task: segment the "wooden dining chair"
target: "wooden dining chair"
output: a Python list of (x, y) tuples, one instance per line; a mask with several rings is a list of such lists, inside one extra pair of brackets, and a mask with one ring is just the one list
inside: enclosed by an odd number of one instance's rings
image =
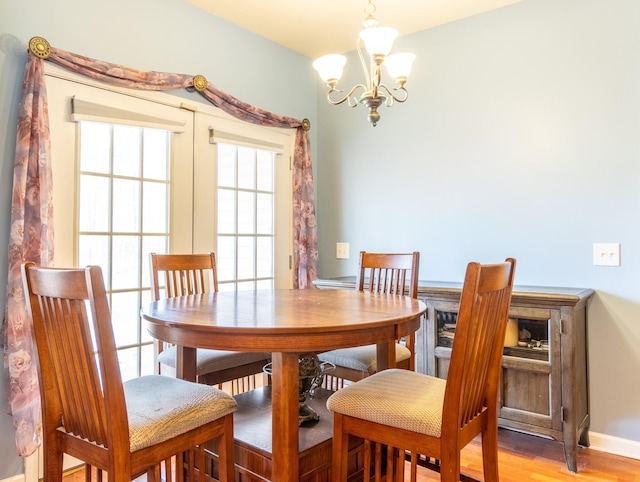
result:
[[(366, 291), (417, 298), (419, 267), (419, 252), (403, 254), (372, 253), (360, 251), (355, 288), (360, 291)], [(336, 366), (335, 370), (331, 371), (327, 377), (326, 387), (334, 389), (344, 386), (344, 380), (357, 381), (376, 372), (377, 364), (376, 345), (358, 346), (324, 352), (318, 355), (320, 361), (330, 363)], [(400, 368), (415, 370), (415, 334), (412, 333), (396, 343), (396, 366)]]
[[(370, 480), (371, 460), (378, 481), (382, 467), (386, 467), (386, 480), (404, 481), (405, 452), (411, 453), (411, 481), (415, 482), (419, 454), (440, 460), (440, 477), (443, 482), (458, 482), (460, 478), (460, 450), (480, 433), (482, 438), (484, 481), (498, 482), (498, 454), (497, 400), (503, 345), (515, 271), (515, 260), (507, 259), (505, 263), (482, 265), (473, 262), (468, 265), (464, 282), (450, 361), (448, 376), (446, 380), (410, 371), (394, 369), (385, 370), (335, 392), (327, 401), (327, 406), (334, 414), (332, 477), (333, 482), (346, 481), (348, 441), (350, 435), (364, 439), (364, 480)], [(386, 457), (386, 465), (381, 462)]]
[(181, 481), (186, 474), (191, 481), (197, 476), (204, 482), (205, 441), (218, 439), (219, 481), (234, 480), (234, 449), (233, 416), (237, 406), (233, 397), (217, 388), (164, 376), (149, 375), (122, 382), (107, 298), (100, 268), (96, 266), (79, 269), (40, 268), (31, 263), (23, 263), (22, 268), (23, 283), (39, 364), (39, 377), (44, 453), (44, 481), (62, 482), (63, 457), (66, 453), (87, 463), (87, 481), (92, 466), (107, 472), (109, 482), (129, 481), (146, 472), (147, 481), (160, 482), (161, 463), (165, 463), (165, 474), (173, 474), (171, 459), (176, 456), (176, 478)]
[[(151, 289), (153, 301), (166, 298), (211, 292), (218, 292), (217, 268), (215, 253), (211, 252), (206, 254), (150, 254), (151, 278)], [(256, 382), (252, 377), (263, 373), (263, 368), (270, 360), (269, 354), (257, 352), (241, 352), (206, 349), (197, 349), (196, 354), (196, 376), (198, 382), (213, 385), (220, 385), (225, 382), (232, 382), (232, 393), (236, 394), (251, 388), (255, 388)], [(176, 347), (168, 345), (160, 340), (155, 340), (156, 373), (161, 373), (161, 364), (176, 369)]]

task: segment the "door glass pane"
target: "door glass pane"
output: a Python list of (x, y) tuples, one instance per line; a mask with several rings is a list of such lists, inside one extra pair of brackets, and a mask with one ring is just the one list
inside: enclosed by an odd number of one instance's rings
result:
[[(154, 373), (153, 363), (147, 363), (154, 360), (154, 348), (152, 344), (147, 344), (142, 346), (140, 352), (141, 352), (140, 371), (140, 376), (150, 375)], [(148, 339), (151, 340), (151, 338)]]
[(113, 254), (112, 263), (112, 290), (131, 289), (135, 289), (140, 287), (139, 272), (140, 274), (140, 252), (139, 248), (140, 236), (122, 236), (114, 235), (112, 238), (112, 250)]
[(268, 191), (273, 192), (274, 188), (274, 156), (272, 152), (265, 151), (257, 151), (257, 189), (263, 191)]
[(168, 231), (168, 206), (167, 202), (168, 198), (168, 184), (155, 182), (143, 182), (143, 215), (143, 232), (150, 233), (160, 233)]
[(126, 381), (138, 377), (140, 361), (140, 350), (133, 348), (123, 349), (118, 351), (118, 358), (122, 381)]
[(141, 154), (142, 132), (142, 128), (129, 126), (115, 125), (113, 131), (114, 138), (113, 141), (113, 148), (114, 152), (113, 159), (113, 171), (114, 175), (118, 175), (135, 177), (139, 177), (141, 165), (140, 160)]
[(86, 171), (106, 174), (110, 172), (111, 126), (108, 124), (88, 122), (82, 122), (80, 127), (81, 129), (82, 142), (80, 146), (80, 167), (81, 171)]
[(273, 194), (267, 193), (257, 193), (256, 216), (257, 217), (256, 226), (257, 234), (274, 234), (274, 217)]
[(128, 379), (153, 370), (152, 340), (139, 316), (141, 306), (150, 302), (149, 252), (168, 252), (169, 240), (169, 210), (171, 143), (171, 132), (118, 125), (82, 123), (80, 125), (80, 164), (85, 170), (80, 173), (78, 252), (78, 265), (83, 266), (94, 264), (101, 266), (110, 301), (113, 327), (123, 379)]
[(80, 198), (82, 201), (79, 206), (79, 227), (81, 231), (107, 231), (109, 228), (109, 221), (110, 177), (101, 177), (85, 174), (80, 175)]
[(78, 242), (78, 267), (84, 267), (91, 265), (96, 265), (101, 267), (106, 290), (110, 290), (110, 235), (86, 235), (79, 235)]
[[(149, 333), (146, 326), (146, 324), (143, 320), (141, 327), (141, 335), (140, 340), (142, 343), (149, 342), (153, 342), (153, 337)], [(148, 306), (152, 302), (151, 291), (149, 290), (145, 290), (141, 292), (141, 306), (144, 307)], [(153, 360), (153, 351), (152, 349), (150, 358), (144, 357), (142, 358), (146, 360), (150, 359)], [(153, 371), (153, 365), (149, 364), (148, 369), (149, 373)], [(143, 351), (145, 348), (143, 345)], [(143, 369), (143, 374), (145, 374)]]
[[(218, 231), (217, 244), (218, 276), (221, 289), (255, 289), (259, 286), (264, 287), (273, 287), (274, 271), (274, 249), (275, 217), (274, 213), (275, 181), (275, 153), (246, 147), (218, 144), (218, 174), (217, 207)], [(234, 190), (231, 181), (233, 174), (237, 174), (235, 181), (238, 187)]]
[(218, 233), (223, 233), (227, 234), (236, 232), (235, 219), (236, 221), (236, 205), (235, 201), (236, 191), (228, 189), (218, 189), (218, 208), (217, 212), (218, 224)]
[(139, 315), (140, 303), (138, 291), (121, 292), (112, 293), (111, 298), (111, 316), (115, 339), (117, 346), (130, 345), (134, 345), (138, 343), (139, 323)]
[(237, 165), (238, 175), (238, 188), (255, 189), (256, 187), (256, 150), (244, 147), (238, 147), (237, 153), (238, 157)]
[(235, 236), (218, 236), (216, 259), (218, 271), (218, 279), (220, 282), (236, 280), (236, 274), (235, 265), (236, 255), (235, 244), (236, 240)]
[(167, 235), (159, 235), (157, 236), (142, 236), (142, 254), (141, 258), (142, 264), (142, 275), (141, 286), (143, 289), (150, 288), (150, 272), (149, 257), (150, 253), (169, 253), (168, 240)]
[(218, 177), (218, 185), (228, 187), (236, 187), (236, 169), (235, 154), (236, 150), (235, 146), (224, 144), (218, 144), (218, 167), (217, 171)]
[(238, 194), (238, 198), (237, 219), (238, 225), (237, 232), (239, 233), (246, 234), (255, 233), (255, 219), (256, 209), (255, 202), (256, 196), (254, 192), (246, 192), (240, 191)]
[(164, 130), (152, 129), (143, 129), (143, 177), (147, 179), (165, 180), (169, 180), (168, 166), (169, 168), (169, 152), (168, 148), (169, 144), (168, 140), (170, 133)]
[(136, 180), (123, 179), (113, 178), (113, 210), (112, 214), (113, 220), (113, 232), (137, 232), (139, 229), (140, 213), (139, 215), (140, 203), (140, 181)]
[(243, 236), (238, 238), (237, 242), (238, 244), (238, 269), (237, 278), (240, 279), (255, 278), (255, 237), (247, 237)]
[(258, 237), (256, 240), (256, 278), (269, 278), (273, 276), (273, 238), (269, 237)]

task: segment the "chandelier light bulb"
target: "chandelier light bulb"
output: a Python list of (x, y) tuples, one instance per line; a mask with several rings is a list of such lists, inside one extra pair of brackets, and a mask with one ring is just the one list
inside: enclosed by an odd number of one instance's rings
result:
[(393, 45), (393, 41), (398, 37), (398, 31), (389, 27), (375, 27), (362, 30), (359, 35), (360, 39), (364, 42), (366, 49), (370, 56), (382, 55), (385, 56), (389, 54)]
[(346, 57), (339, 54), (329, 54), (316, 59), (313, 63), (313, 68), (317, 70), (322, 80), (329, 84), (333, 81), (337, 84), (343, 73), (343, 68), (346, 63)]
[(409, 53), (396, 53), (385, 58), (384, 63), (390, 76), (399, 83), (399, 79), (404, 79), (405, 82), (411, 71), (412, 64), (416, 57), (415, 54)]

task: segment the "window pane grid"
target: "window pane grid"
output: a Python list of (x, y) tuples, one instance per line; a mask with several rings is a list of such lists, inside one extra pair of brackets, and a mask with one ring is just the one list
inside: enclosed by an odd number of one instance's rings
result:
[(166, 252), (168, 245), (171, 134), (165, 131), (137, 127), (80, 122), (80, 189), (78, 233), (78, 266), (96, 264), (102, 267), (112, 315), (112, 321), (122, 376), (124, 380), (152, 372), (153, 353), (151, 337), (147, 334), (139, 315), (141, 306), (150, 300), (148, 254), (153, 251)]
[(255, 149), (227, 144), (219, 144), (218, 151), (217, 228), (217, 241), (218, 277), (221, 290), (236, 289), (261, 289), (273, 286), (274, 272), (274, 197), (275, 173), (274, 153)]

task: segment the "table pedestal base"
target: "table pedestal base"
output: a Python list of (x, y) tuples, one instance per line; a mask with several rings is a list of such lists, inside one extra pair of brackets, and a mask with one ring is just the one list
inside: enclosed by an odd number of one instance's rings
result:
[[(234, 416), (236, 482), (262, 482), (271, 480), (272, 441), (271, 418), (271, 387), (263, 387), (237, 395), (238, 409)], [(299, 430), (299, 482), (328, 482), (330, 478), (332, 433), (333, 429), (333, 414), (326, 409), (326, 400), (332, 392), (324, 389), (317, 389), (314, 398), (307, 403), (320, 417), (320, 421), (304, 423)], [(362, 480), (363, 455), (362, 441), (354, 439), (351, 444), (349, 459), (349, 480)], [(216, 445), (213, 441), (207, 445), (207, 459), (205, 471), (210, 475), (217, 475)]]

